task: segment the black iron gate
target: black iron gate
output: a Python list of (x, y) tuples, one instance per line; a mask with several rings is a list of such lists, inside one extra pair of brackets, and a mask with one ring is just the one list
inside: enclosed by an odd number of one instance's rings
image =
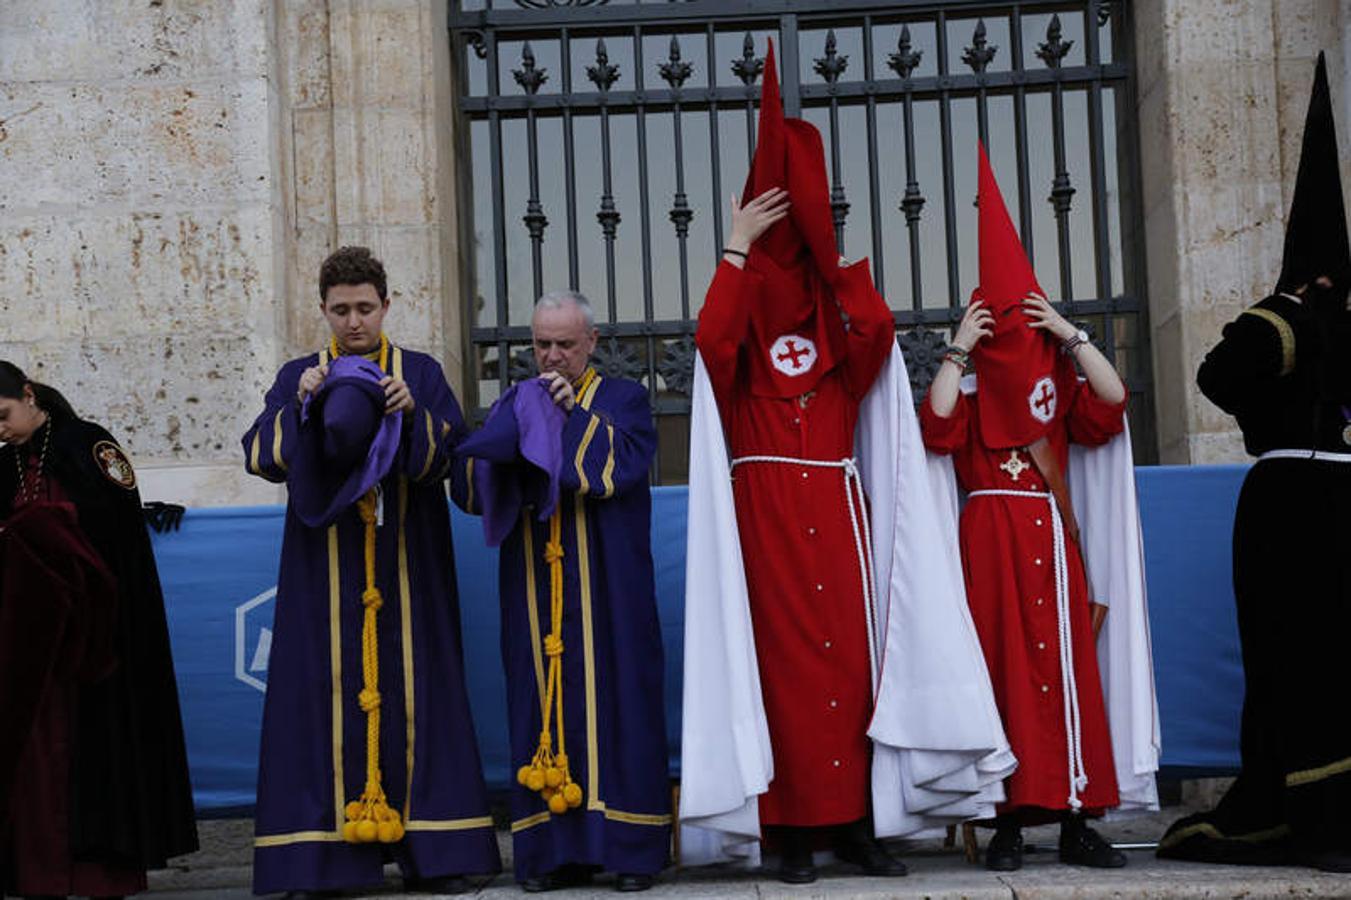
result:
[(1156, 458), (1144, 296), (1129, 0), (1080, 0), (1076, 2), (693, 0), (618, 3), (593, 0), (465, 0), (449, 14), (457, 81), (463, 234), (475, 240), (463, 250), (468, 405), (480, 413), (508, 384), (533, 372), (528, 320), (535, 297), (563, 287), (584, 290), (596, 308), (602, 339), (595, 361), (602, 372), (641, 380), (650, 391), (661, 437), (656, 479), (666, 483), (684, 481), (695, 316), (720, 254), (730, 194), (740, 189), (754, 146), (755, 116), (767, 37), (774, 37), (786, 112), (816, 123), (826, 142), (837, 237), (847, 258), (870, 257), (878, 288), (890, 300), (918, 401), (976, 279), (976, 140), (984, 142), (1041, 281), (1067, 315), (1084, 324), (1125, 377), (1131, 394), (1137, 461)]

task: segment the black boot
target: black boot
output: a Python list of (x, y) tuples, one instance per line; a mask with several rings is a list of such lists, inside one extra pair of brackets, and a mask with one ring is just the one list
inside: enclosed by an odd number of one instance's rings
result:
[(783, 827), (779, 830), (781, 858), (778, 874), (779, 880), (788, 884), (805, 884), (814, 882), (817, 878), (817, 872), (812, 855), (812, 829), (807, 827)]
[(1087, 825), (1083, 816), (1078, 814), (1069, 814), (1062, 821), (1059, 844), (1059, 858), (1062, 863), (1098, 868), (1123, 868), (1127, 863), (1126, 855), (1115, 848)]
[(864, 819), (840, 827), (835, 830), (834, 849), (838, 860), (860, 866), (866, 876), (897, 877), (906, 875), (908, 871), (904, 863), (892, 856), (872, 834), (871, 821)]
[(996, 831), (985, 849), (985, 867), (992, 871), (1016, 871), (1022, 868), (1024, 847), (1021, 827), (1013, 822), (999, 821), (996, 825)]

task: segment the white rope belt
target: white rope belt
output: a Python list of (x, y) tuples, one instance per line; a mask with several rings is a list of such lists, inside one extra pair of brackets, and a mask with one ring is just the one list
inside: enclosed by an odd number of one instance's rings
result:
[(1351, 453), (1342, 453), (1330, 451), (1303, 449), (1276, 449), (1264, 453), (1259, 456), (1259, 461), (1271, 459), (1297, 459), (1344, 463), (1351, 463)]
[(1006, 496), (1045, 500), (1049, 507), (1053, 531), (1053, 550), (1058, 626), (1059, 658), (1062, 676), (1063, 705), (1066, 725), (1069, 794), (1067, 800), (1069, 807), (1076, 810), (1083, 806), (1078, 793), (1087, 787), (1088, 780), (1083, 759), (1081, 720), (1075, 673), (1070, 620), (1069, 574), (1063, 521), (1053, 495), (1047, 492), (991, 489), (969, 492), (968, 497), (989, 496)]
[(860, 498), (864, 497), (861, 478), (855, 459), (851, 458), (836, 460), (816, 460), (770, 455), (750, 455), (732, 459), (732, 472), (739, 464), (764, 463), (823, 468), (839, 469), (843, 471), (846, 502), (851, 524), (863, 590), (862, 595), (867, 633), (872, 692), (875, 700), (879, 676), (876, 616), (877, 603), (872, 564), (872, 542), (868, 517), (855, 501), (853, 489), (856, 485)]

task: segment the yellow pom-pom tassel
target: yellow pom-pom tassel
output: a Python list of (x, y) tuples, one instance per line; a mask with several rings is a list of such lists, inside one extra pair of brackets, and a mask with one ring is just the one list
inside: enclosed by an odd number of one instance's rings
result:
[(548, 800), (548, 807), (550, 812), (556, 815), (560, 815), (568, 811), (569, 805), (563, 795), (559, 793), (554, 793)]
[(525, 765), (518, 769), (517, 776), (518, 783), (528, 787), (530, 774), (533, 770), (531, 766)]
[(350, 843), (359, 843), (360, 839), (358, 835), (358, 823), (354, 821), (350, 821), (345, 823), (342, 829), (343, 841)]
[(545, 776), (543, 772), (538, 769), (532, 769), (528, 777), (526, 786), (532, 791), (541, 791), (546, 785)]
[(377, 827), (377, 834), (379, 843), (389, 844), (397, 842), (402, 836), (402, 831), (401, 827), (397, 822), (389, 821), (383, 821)]
[(361, 817), (363, 806), (360, 801), (350, 801), (345, 808), (345, 813), (347, 820), (354, 821)]
[(563, 773), (561, 769), (556, 767), (549, 767), (544, 774), (546, 787), (555, 788), (563, 783)]
[(573, 808), (580, 806), (582, 799), (582, 789), (575, 783), (569, 783), (563, 789), (561, 793), (568, 807)]
[(372, 843), (376, 841), (378, 837), (378, 825), (373, 821), (367, 819), (357, 823), (356, 829), (358, 840), (362, 843)]

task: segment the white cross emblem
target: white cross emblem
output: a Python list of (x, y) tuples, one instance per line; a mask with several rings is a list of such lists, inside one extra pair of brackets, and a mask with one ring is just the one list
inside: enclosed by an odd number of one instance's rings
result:
[(789, 376), (797, 376), (807, 373), (813, 366), (817, 358), (817, 352), (814, 342), (807, 338), (796, 335), (789, 334), (778, 337), (770, 348), (771, 362), (777, 370)]
[(1033, 417), (1042, 424), (1049, 423), (1053, 418), (1055, 413), (1057, 400), (1055, 384), (1051, 377), (1047, 376), (1037, 381), (1028, 397), (1029, 408)]

